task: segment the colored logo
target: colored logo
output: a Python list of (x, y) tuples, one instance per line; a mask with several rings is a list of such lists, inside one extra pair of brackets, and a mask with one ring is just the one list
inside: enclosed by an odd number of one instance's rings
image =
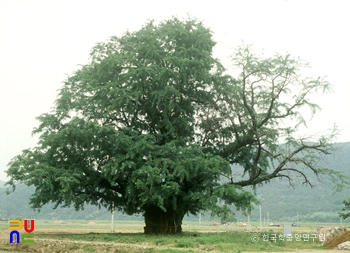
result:
[[(34, 243), (34, 233), (31, 233), (34, 231), (35, 227), (35, 222), (34, 220), (30, 220), (30, 227), (29, 224), (29, 220), (24, 220), (24, 225), (21, 220), (10, 220), (10, 227), (11, 231), (9, 235), (9, 240), (10, 244), (16, 243), (17, 244), (21, 243), (32, 244)], [(25, 232), (27, 232), (21, 234), (19, 231), (23, 227)]]

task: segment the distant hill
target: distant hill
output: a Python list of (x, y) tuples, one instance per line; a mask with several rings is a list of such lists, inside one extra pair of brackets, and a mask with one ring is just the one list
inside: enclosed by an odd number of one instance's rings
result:
[[(275, 180), (263, 186), (256, 189), (256, 193), (262, 204), (262, 215), (266, 222), (269, 221), (277, 222), (281, 221), (300, 222), (339, 222), (338, 212), (343, 208), (342, 200), (350, 198), (350, 187), (346, 188), (341, 192), (333, 192), (331, 184), (323, 182), (318, 182), (314, 176), (310, 175), (315, 183), (315, 187), (312, 188), (296, 184), (294, 188), (290, 186), (288, 182), (284, 180), (283, 181)], [(53, 209), (54, 204), (49, 204), (43, 207), (40, 213), (32, 210), (29, 206), (29, 198), (34, 191), (34, 187), (28, 187), (24, 185), (19, 185), (14, 193), (6, 196), (6, 188), (4, 188), (4, 182), (0, 180), (0, 218), (3, 217), (7, 218), (11, 217), (45, 219), (84, 219), (88, 220), (105, 219), (110, 219), (110, 213), (105, 209), (98, 209), (98, 207), (87, 205), (85, 210), (76, 212), (73, 208), (61, 208)], [(335, 145), (338, 150), (336, 153), (325, 157), (324, 164), (328, 167), (342, 172), (350, 177), (350, 142), (345, 143), (339, 143)], [(142, 216), (130, 216), (120, 213), (115, 213), (115, 219), (135, 219), (139, 220), (143, 218)], [(256, 207), (251, 214), (251, 221), (259, 221), (259, 207)], [(247, 218), (237, 211), (237, 220), (246, 220)], [(202, 219), (209, 219), (209, 215), (206, 214)], [(185, 219), (197, 219), (196, 217), (190, 216)]]
[[(73, 208), (61, 208), (53, 209), (55, 204), (51, 203), (46, 205), (38, 212), (30, 208), (29, 203), (29, 198), (34, 192), (35, 188), (21, 184), (17, 184), (15, 192), (8, 195), (6, 193), (6, 188), (4, 186), (4, 182), (0, 181), (0, 218), (16, 218), (20, 219), (31, 218), (45, 220), (107, 220), (111, 218), (111, 213), (104, 208), (99, 209), (98, 207), (90, 205), (85, 206), (84, 210), (77, 211)], [(140, 216), (131, 216), (116, 212), (114, 218), (120, 220), (127, 220), (125, 219), (139, 220), (143, 218)]]
[[(265, 220), (274, 221), (290, 221), (294, 222), (298, 221), (311, 222), (339, 222), (338, 212), (340, 212), (343, 206), (342, 200), (350, 198), (350, 187), (345, 188), (340, 192), (335, 192), (332, 185), (326, 182), (318, 182), (314, 175), (310, 174), (310, 177), (314, 183), (314, 188), (297, 184), (292, 188), (286, 180), (276, 180), (256, 189), (256, 193), (262, 201), (262, 214)], [(350, 142), (334, 144), (338, 151), (331, 155), (325, 156), (324, 166), (341, 172), (350, 177)], [(259, 211), (255, 210), (252, 214), (252, 219), (259, 220)]]

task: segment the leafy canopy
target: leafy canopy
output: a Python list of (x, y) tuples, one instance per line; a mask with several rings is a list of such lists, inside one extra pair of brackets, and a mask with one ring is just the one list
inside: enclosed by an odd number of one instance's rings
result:
[(339, 216), (344, 219), (348, 218), (349, 216), (350, 218), (350, 199), (348, 200), (344, 200), (343, 202), (344, 206), (342, 210), (344, 212), (339, 213)]
[(278, 55), (265, 59), (253, 54), (250, 46), (242, 45), (231, 58), (238, 76), (231, 76), (212, 54), (214, 44), (211, 31), (196, 19), (181, 20), (173, 18), (157, 25), (152, 20), (138, 31), (125, 33), (122, 37), (111, 37), (108, 41), (99, 43), (92, 49), (90, 62), (84, 65), (65, 81), (52, 112), (38, 116), (40, 124), (32, 133), (41, 135), (37, 147), (25, 150), (11, 161), (7, 172), (11, 179), (8, 183), (14, 187), (17, 180), (37, 187), (30, 204), (36, 209), (51, 201), (59, 205), (74, 205), (76, 209), (83, 208), (86, 202), (111, 209), (112, 205), (128, 214), (141, 213), (149, 206), (157, 206), (164, 211), (172, 210), (185, 214), (211, 209), (217, 214), (227, 214), (231, 204), (250, 212), (251, 204), (257, 201), (254, 195), (244, 190), (245, 186), (256, 186), (275, 178), (287, 178), (292, 184), (299, 175), (305, 183), (312, 185), (306, 171), (311, 171), (318, 176), (330, 175), (336, 180), (343, 179), (341, 174), (320, 166), (320, 154), (327, 154), (332, 150), (331, 139), (333, 135), (312, 142), (294, 137), (299, 126), (306, 123), (301, 111), (305, 106), (315, 113), (319, 107), (309, 99), (314, 93), (328, 91), (330, 86), (324, 79), (304, 79), (299, 75), (304, 64), (288, 55)]

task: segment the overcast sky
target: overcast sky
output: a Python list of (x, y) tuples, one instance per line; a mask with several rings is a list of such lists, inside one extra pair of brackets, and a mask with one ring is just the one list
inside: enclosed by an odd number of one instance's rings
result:
[(337, 124), (341, 132), (336, 141), (341, 142), (350, 141), (350, 119), (348, 110), (350, 106), (350, 37), (349, 33), (350, 17), (349, 13), (350, 1), (335, 1), (259, 0), (253, 1), (163, 1), (114, 1), (100, 0), (96, 1), (82, 0), (68, 1), (56, 0), (44, 1), (22, 0), (0, 0), (0, 7), (0, 123), (0, 180), (7, 180), (5, 172), (7, 163), (24, 149), (36, 146), (38, 136), (31, 136), (32, 129), (38, 125), (35, 117), (50, 110), (64, 79), (78, 68), (78, 64), (86, 64), (90, 50), (96, 43), (115, 35), (119, 36), (128, 30), (132, 31), (140, 29), (147, 20), (154, 19), (160, 21), (175, 15), (181, 18), (188, 14), (201, 20), (214, 31), (214, 38), (218, 43), (215, 49), (216, 56), (222, 59), (224, 64), (229, 64), (228, 57), (236, 47), (242, 43), (253, 44), (257, 51), (263, 49), (267, 52), (289, 53), (311, 63), (312, 68), (307, 73), (313, 76), (327, 76), (329, 81), (334, 85), (334, 93), (325, 96), (313, 98), (323, 109), (318, 115), (308, 122), (310, 133), (323, 133)]

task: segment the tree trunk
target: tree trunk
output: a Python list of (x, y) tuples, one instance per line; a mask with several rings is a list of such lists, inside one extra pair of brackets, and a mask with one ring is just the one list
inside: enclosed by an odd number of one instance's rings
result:
[(177, 234), (182, 232), (182, 220), (184, 216), (184, 213), (180, 211), (167, 210), (167, 212), (165, 212), (157, 206), (152, 206), (145, 208), (145, 212), (144, 214), (146, 227), (145, 225), (144, 230), (144, 234)]

